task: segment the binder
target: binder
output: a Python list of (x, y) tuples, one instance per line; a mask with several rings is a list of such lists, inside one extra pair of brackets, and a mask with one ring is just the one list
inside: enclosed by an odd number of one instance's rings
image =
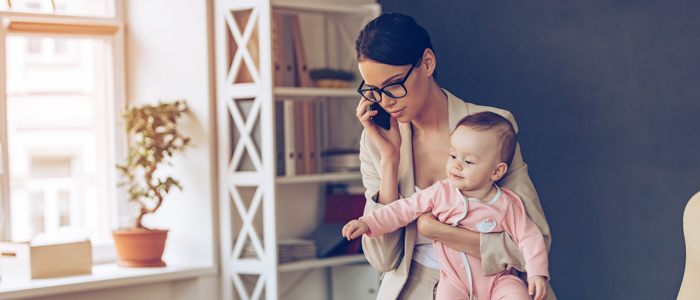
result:
[[(273, 33), (272, 37), (273, 41), (273, 76), (275, 86), (297, 86), (295, 49), (292, 22), (293, 16), (287, 14), (273, 13), (272, 19)], [(284, 100), (283, 108), (284, 112), (284, 129), (285, 156), (285, 175), (289, 176), (305, 174), (304, 149), (304, 126), (303, 105), (297, 101), (289, 100)]]
[[(317, 124), (316, 103), (310, 100), (302, 100), (298, 101), (284, 100), (285, 152), (285, 175), (317, 174), (318, 163), (317, 140), (316, 136)], [(301, 28), (298, 15), (273, 13), (273, 57), (275, 61), (273, 65), (275, 86), (313, 87), (313, 83), (310, 78), (304, 48)]]
[[(312, 101), (303, 101), (301, 104), (301, 111), (303, 139), (303, 152), (302, 162), (304, 165), (304, 174), (313, 174), (317, 172), (316, 129), (316, 124), (315, 103)], [(292, 15), (290, 22), (292, 32), (295, 62), (295, 71), (296, 85), (300, 87), (313, 87), (310, 77), (303, 43), (302, 32), (300, 26), (298, 15)]]
[(273, 70), (273, 74), (274, 86), (284, 86), (284, 71), (285, 67), (284, 56), (284, 37), (283, 16), (279, 13), (272, 13), (272, 48)]
[(281, 74), (276, 76), (281, 78), (278, 85), (276, 81), (275, 86), (295, 86), (297, 81), (296, 78), (296, 64), (294, 46), (294, 40), (293, 31), (291, 27), (292, 16), (288, 15), (278, 14), (277, 25), (281, 27), (281, 30), (278, 30), (279, 37), (277, 45), (278, 45), (278, 49), (281, 55), (278, 55), (281, 60), (280, 67), (281, 65)]
[(305, 125), (305, 120), (304, 107), (303, 103), (297, 101), (293, 101), (294, 132), (292, 135), (294, 139), (295, 159), (296, 169), (296, 175), (302, 175), (307, 173), (306, 168), (307, 163), (306, 162), (307, 155), (305, 153), (305, 131), (304, 133)]
[(302, 128), (302, 106), (298, 103), (292, 100), (284, 100), (283, 103), (284, 116), (283, 114), (284, 132), (285, 156), (285, 175), (290, 176), (304, 174), (303, 151), (303, 135), (299, 128)]
[(291, 15), (290, 18), (290, 22), (293, 40), (294, 53), (295, 59), (295, 76), (297, 80), (297, 86), (302, 87), (312, 87), (313, 84), (310, 78), (303, 42), (302, 32), (300, 26), (299, 19), (299, 15)]

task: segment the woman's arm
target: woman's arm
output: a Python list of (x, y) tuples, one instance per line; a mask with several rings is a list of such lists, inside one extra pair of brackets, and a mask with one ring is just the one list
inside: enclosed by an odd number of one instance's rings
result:
[[(516, 242), (506, 232), (496, 233), (481, 234), (462, 228), (454, 227), (448, 224), (439, 222), (431, 213), (425, 213), (419, 217), (417, 223), (418, 231), (429, 239), (443, 243), (449, 247), (465, 253), (474, 257), (481, 258), (484, 266), (484, 260), (483, 253), (487, 253), (491, 272), (489, 275), (497, 273), (507, 269), (514, 268), (523, 271), (525, 270), (525, 260)], [(488, 239), (491, 243), (485, 244), (484, 239)]]
[[(362, 180), (366, 190), (365, 196), (367, 200), (364, 215), (385, 206), (381, 203), (390, 203), (398, 198), (398, 184), (397, 180), (399, 155), (383, 158), (376, 146), (365, 129), (362, 134), (360, 142), (360, 153)], [(362, 241), (363, 251), (367, 259), (373, 267), (382, 272), (388, 272), (397, 268), (402, 259), (404, 244), (404, 230), (397, 230), (373, 239), (363, 236)], [(398, 130), (397, 123), (392, 126)]]
[[(509, 170), (498, 184), (512, 191), (522, 199), (527, 215), (537, 226), (541, 230), (548, 252), (551, 244), (551, 233), (539, 200), (537, 193), (528, 173), (527, 166), (524, 162), (518, 144), (516, 148), (515, 154)], [(517, 243), (506, 233), (499, 234), (481, 234), (481, 243), (482, 263), (485, 274), (494, 274), (510, 267), (513, 267), (521, 271), (525, 271), (524, 267), (525, 263), (522, 253), (520, 253)]]
[(449, 247), (465, 253), (474, 257), (481, 258), (480, 241), (480, 234), (466, 229), (452, 226), (438, 221), (431, 211), (423, 214), (418, 218), (417, 225), (418, 231), (427, 238), (444, 244)]

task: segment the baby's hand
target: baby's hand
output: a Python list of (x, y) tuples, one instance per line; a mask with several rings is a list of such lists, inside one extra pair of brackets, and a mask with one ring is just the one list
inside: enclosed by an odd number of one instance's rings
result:
[(534, 294), (534, 300), (545, 300), (547, 296), (547, 284), (545, 278), (542, 276), (534, 276), (528, 279), (528, 284), (529, 294), (532, 295)]
[(353, 220), (349, 222), (343, 227), (342, 232), (343, 236), (350, 240), (358, 237), (368, 232), (369, 228), (366, 222), (358, 219), (359, 220)]

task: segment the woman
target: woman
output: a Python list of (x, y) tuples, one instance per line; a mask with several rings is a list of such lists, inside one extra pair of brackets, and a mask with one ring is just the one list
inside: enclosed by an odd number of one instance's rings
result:
[[(356, 115), (364, 127), (360, 143), (361, 168), (367, 199), (365, 212), (373, 211), (399, 198), (408, 197), (417, 190), (423, 189), (446, 177), (444, 167), (448, 157), (450, 135), (459, 120), (466, 115), (482, 111), (491, 111), (502, 115), (511, 121), (517, 133), (517, 126), (509, 111), (464, 102), (439, 86), (435, 78), (436, 59), (428, 33), (410, 17), (399, 13), (385, 13), (368, 23), (356, 39), (358, 67), (364, 80), (357, 91), (363, 95), (357, 108)], [(515, 242), (505, 233), (480, 234), (440, 223), (430, 214), (424, 214), (417, 222), (395, 232), (373, 239), (363, 236), (362, 245), (368, 262), (384, 273), (377, 299), (432, 299), (439, 276), (439, 268), (431, 240), (436, 240), (450, 247), (482, 259), (483, 270), (488, 275), (512, 268), (524, 271), (524, 260)], [(511, 189), (522, 198), (528, 215), (543, 233), (548, 250), (551, 242), (549, 228), (518, 146), (514, 158), (506, 175), (500, 180), (499, 185)], [(391, 115), (390, 129), (386, 130), (375, 125), (370, 119), (378, 111), (367, 108), (376, 102)], [(548, 299), (557, 299), (549, 287)]]

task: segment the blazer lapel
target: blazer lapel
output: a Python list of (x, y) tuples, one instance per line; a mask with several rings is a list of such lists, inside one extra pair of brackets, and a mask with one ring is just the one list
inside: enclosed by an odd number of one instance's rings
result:
[(466, 103), (452, 94), (448, 91), (443, 89), (443, 92), (447, 95), (448, 101), (448, 114), (450, 130), (450, 133), (452, 133), (456, 127), (457, 123), (464, 117), (468, 115), (469, 113)]

